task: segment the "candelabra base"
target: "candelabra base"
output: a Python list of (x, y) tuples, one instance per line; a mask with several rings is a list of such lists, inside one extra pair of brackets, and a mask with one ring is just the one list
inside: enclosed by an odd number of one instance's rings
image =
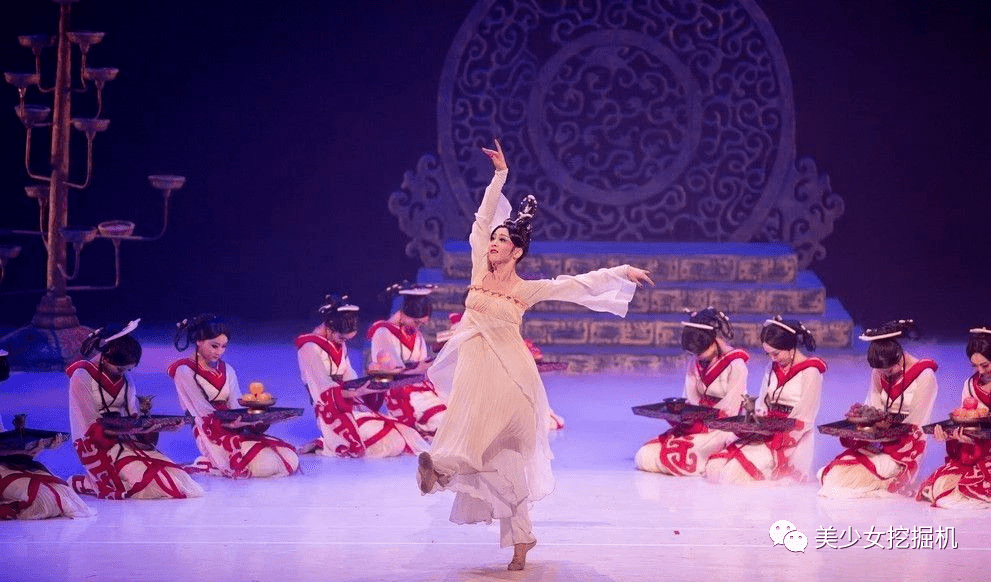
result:
[(12, 370), (29, 371), (62, 371), (72, 362), (81, 357), (80, 350), (81, 344), (92, 330), (81, 325), (59, 329), (39, 327), (32, 324), (18, 329), (0, 339), (0, 349), (6, 350), (9, 354), (8, 360)]

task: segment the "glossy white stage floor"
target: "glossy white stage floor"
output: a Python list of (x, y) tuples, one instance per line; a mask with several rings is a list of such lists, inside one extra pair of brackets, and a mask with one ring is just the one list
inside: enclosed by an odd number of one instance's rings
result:
[[(983, 580), (991, 512), (955, 512), (935, 509), (906, 498), (836, 502), (817, 498), (815, 486), (718, 487), (696, 478), (670, 478), (634, 471), (631, 458), (639, 445), (666, 427), (659, 421), (632, 415), (629, 407), (680, 394), (682, 379), (675, 374), (650, 378), (550, 375), (545, 378), (552, 406), (567, 419), (567, 427), (553, 437), (557, 490), (532, 510), (538, 542), (523, 572), (506, 572), (511, 551), (498, 548), (498, 525), (455, 526), (447, 521), (452, 495), (420, 496), (414, 482), (415, 458), (350, 461), (304, 456), (302, 474), (281, 480), (232, 481), (198, 476), (207, 493), (200, 499), (172, 501), (102, 501), (86, 498), (99, 514), (90, 519), (0, 522), (0, 580), (269, 581), (426, 581), (511, 580), (568, 581), (699, 580)], [(286, 344), (233, 344), (226, 357), (244, 382), (262, 380), (285, 406), (307, 406), (305, 417), (273, 427), (273, 433), (298, 445), (317, 435), (297, 372), (294, 350)], [(12, 413), (28, 412), (30, 427), (68, 430), (64, 375), (17, 373), (0, 386), (0, 414), (9, 429)], [(850, 403), (863, 399), (868, 373), (862, 355), (830, 358), (819, 423), (839, 419)], [(958, 403), (961, 386), (970, 369), (961, 345), (943, 346), (911, 345), (912, 353), (938, 360), (941, 389), (933, 419), (942, 418)], [(157, 413), (179, 412), (174, 390), (163, 370), (177, 356), (172, 348), (145, 340), (145, 357), (133, 376), (140, 393), (154, 393)], [(809, 542), (804, 552), (793, 552), (769, 539), (769, 526), (782, 519), (791, 521)], [(161, 435), (161, 449), (178, 462), (189, 462), (197, 455), (189, 430)], [(82, 469), (69, 444), (38, 457), (63, 478)], [(817, 435), (816, 466), (821, 466), (841, 449), (835, 439)], [(943, 444), (931, 442), (922, 471), (926, 475), (942, 461)], [(750, 392), (755, 393), (766, 359), (758, 354), (751, 361)]]

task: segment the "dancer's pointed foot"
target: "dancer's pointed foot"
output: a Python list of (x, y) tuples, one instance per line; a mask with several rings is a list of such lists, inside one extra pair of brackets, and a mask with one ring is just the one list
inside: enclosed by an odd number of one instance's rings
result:
[(435, 469), (430, 454), (426, 452), (422, 452), (418, 458), (418, 468), (417, 479), (419, 487), (422, 493), (427, 494), (433, 489), (438, 479), (438, 474)]
[(516, 571), (524, 569), (525, 566), (527, 553), (536, 545), (536, 541), (528, 543), (514, 544), (514, 556), (507, 569), (511, 571)]

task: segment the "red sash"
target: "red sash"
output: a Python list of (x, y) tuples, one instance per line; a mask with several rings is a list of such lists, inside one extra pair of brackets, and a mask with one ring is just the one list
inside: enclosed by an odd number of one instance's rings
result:
[(298, 349), (307, 343), (314, 343), (324, 351), (329, 357), (335, 369), (341, 365), (346, 349), (343, 344), (334, 344), (325, 338), (317, 334), (309, 333), (298, 336), (295, 341), (295, 345)]
[(698, 374), (701, 380), (706, 387), (710, 386), (734, 360), (741, 359), (746, 363), (749, 359), (749, 355), (741, 349), (734, 349), (722, 356), (709, 366), (708, 370), (703, 370), (701, 364), (697, 359), (695, 363)]
[(771, 367), (777, 381), (777, 387), (782, 386), (799, 374), (803, 370), (811, 368), (817, 369), (824, 374), (827, 369), (825, 362), (817, 357), (813, 357), (791, 367), (786, 375), (782, 369), (776, 362)]
[(968, 381), (969, 383), (969, 393), (976, 398), (987, 407), (991, 408), (991, 393), (986, 393), (980, 386), (980, 372), (976, 372)]
[(880, 377), (880, 386), (883, 391), (886, 392), (891, 401), (897, 400), (911, 384), (927, 369), (932, 370), (934, 373), (938, 367), (934, 361), (927, 359), (923, 359), (918, 361), (894, 382), (885, 377)]
[(173, 363), (168, 367), (167, 372), (170, 377), (174, 379), (177, 369), (185, 365), (190, 368), (197, 375), (202, 377), (210, 383), (219, 393), (227, 383), (226, 366), (222, 360), (218, 362), (216, 370), (206, 367), (200, 366), (196, 360), (192, 358), (183, 358)]
[(386, 329), (395, 337), (399, 340), (404, 347), (411, 351), (414, 349), (419, 332), (416, 328), (409, 326), (400, 326), (388, 321), (376, 321), (369, 329), (367, 335), (367, 339), (371, 340), (376, 331), (380, 329)]
[(7, 505), (13, 510), (14, 516), (35, 503), (38, 494), (42, 485), (48, 488), (54, 496), (60, 512), (64, 513), (61, 496), (53, 485), (68, 485), (65, 481), (53, 475), (28, 471), (19, 472), (15, 471), (0, 480), (0, 497), (13, 482), (19, 479), (28, 479), (27, 500), (13, 502)]
[(107, 374), (99, 370), (97, 366), (88, 360), (78, 360), (70, 365), (66, 370), (66, 374), (71, 377), (75, 371), (82, 369), (88, 373), (97, 383), (101, 389), (111, 395), (113, 399), (116, 399), (121, 390), (125, 385), (125, 378), (122, 376), (116, 380), (111, 379)]

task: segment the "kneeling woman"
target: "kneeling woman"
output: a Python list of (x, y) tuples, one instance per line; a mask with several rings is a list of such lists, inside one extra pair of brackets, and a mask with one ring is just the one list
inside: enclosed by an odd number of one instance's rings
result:
[(204, 491), (183, 469), (156, 449), (152, 439), (144, 435), (119, 435), (103, 429), (99, 421), (102, 416), (137, 416), (139, 412), (135, 389), (124, 373), (137, 365), (141, 356), (141, 345), (130, 334), (137, 326), (137, 319), (120, 331), (112, 331), (102, 328), (95, 331), (82, 343), (81, 352), (88, 359), (77, 361), (68, 367), (67, 373), (70, 377), (70, 419), (72, 439), (87, 474), (71, 478), (74, 491), (107, 499), (139, 498), (143, 499), (199, 497)]
[[(946, 442), (946, 462), (935, 471), (923, 484), (917, 498), (935, 507), (959, 509), (985, 509), (991, 507), (991, 440), (969, 436), (966, 429), (958, 427), (948, 434), (937, 424), (933, 437)], [(976, 372), (965, 381), (961, 398), (964, 405), (970, 403), (978, 417), (986, 418), (991, 407), (991, 325), (972, 329), (966, 348), (967, 354)]]
[(299, 460), (294, 447), (251, 426), (236, 428), (223, 425), (213, 412), (241, 407), (238, 402), (241, 395), (236, 374), (233, 368), (221, 359), (228, 345), (230, 334), (227, 324), (220, 318), (205, 314), (179, 323), (174, 343), (177, 350), (182, 351), (192, 345), (196, 347), (193, 356), (176, 361), (168, 369), (169, 376), (173, 378), (181, 405), (196, 420), (193, 432), (201, 455), (187, 470), (234, 478), (265, 477), (281, 477), (291, 475), (298, 470)]
[[(50, 473), (46, 467), (33, 459), (36, 450), (26, 450), (21, 454), (12, 454), (0, 455), (0, 519), (42, 519), (58, 517), (85, 517), (95, 514), (65, 481)], [(7, 352), (0, 350), (0, 383), (9, 377), (9, 367), (6, 360)], [(15, 428), (22, 428), (15, 417)], [(3, 424), (0, 420), (0, 432), (4, 431)]]
[(912, 485), (925, 449), (925, 439), (920, 427), (928, 423), (937, 391), (936, 363), (928, 359), (920, 359), (904, 351), (898, 340), (903, 337), (913, 339), (919, 337), (913, 320), (900, 320), (888, 323), (876, 329), (869, 329), (859, 338), (870, 342), (867, 358), (872, 371), (871, 380), (865, 404), (893, 414), (906, 415), (902, 422), (914, 426), (910, 432), (894, 442), (875, 443), (846, 438), (841, 438), (841, 443), (846, 449), (819, 472), (820, 496), (835, 498), (877, 497), (893, 494), (915, 494)]
[(755, 410), (758, 415), (780, 418), (791, 418), (796, 420), (794, 429), (766, 438), (743, 438), (735, 441), (722, 451), (711, 456), (705, 470), (705, 478), (722, 483), (741, 483), (769, 480), (803, 481), (810, 475), (813, 452), (813, 426), (820, 404), (822, 377), (827, 365), (820, 359), (808, 356), (798, 349), (799, 343), (808, 351), (815, 351), (815, 341), (810, 332), (797, 320), (784, 320), (780, 316), (766, 321), (761, 333), (762, 348), (772, 360), (764, 377)]
[[(749, 357), (743, 350), (735, 349), (725, 341), (733, 336), (727, 315), (710, 307), (692, 315), (689, 321), (683, 322), (682, 347), (696, 356), (689, 366), (686, 376), (684, 396), (689, 404), (719, 409), (720, 418), (737, 415), (746, 391), (748, 371), (746, 364)], [(708, 429), (702, 423), (676, 425), (642, 446), (635, 455), (635, 466), (641, 470), (679, 476), (701, 474), (710, 455), (724, 448), (735, 437), (732, 433)]]
[(295, 343), (301, 375), (313, 403), (321, 438), (300, 450), (305, 453), (313, 452), (329, 457), (365, 457), (378, 458), (419, 453), (427, 448), (427, 444), (416, 430), (392, 417), (378, 412), (383, 403), (383, 393), (363, 386), (346, 390), (343, 383), (357, 378), (348, 356), (346, 341), (353, 338), (357, 333), (359, 308), (349, 303), (346, 296), (329, 295), (318, 311), (323, 317), (323, 322), (310, 333), (298, 336)]

